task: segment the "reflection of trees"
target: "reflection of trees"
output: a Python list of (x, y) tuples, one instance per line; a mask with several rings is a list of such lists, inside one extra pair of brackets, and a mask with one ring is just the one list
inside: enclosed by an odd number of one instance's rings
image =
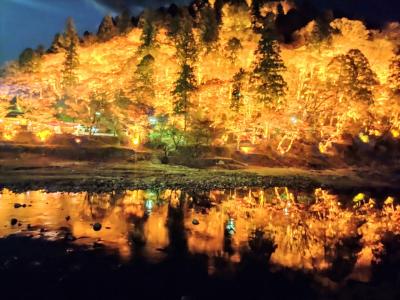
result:
[(184, 223), (184, 213), (185, 197), (183, 193), (180, 196), (179, 201), (174, 203), (169, 202), (168, 207), (167, 222), (166, 222), (168, 229), (168, 234), (170, 243), (169, 244), (169, 249), (172, 253), (177, 255), (187, 253), (188, 249), (186, 233)]

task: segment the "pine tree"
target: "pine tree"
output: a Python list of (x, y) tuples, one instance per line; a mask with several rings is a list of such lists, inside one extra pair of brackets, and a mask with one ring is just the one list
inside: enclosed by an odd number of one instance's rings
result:
[(18, 62), (19, 67), (23, 72), (30, 73), (34, 72), (38, 70), (40, 66), (40, 55), (37, 53), (31, 48), (27, 48), (19, 55)]
[(131, 19), (130, 12), (128, 9), (124, 9), (121, 14), (122, 15), (119, 15), (116, 24), (117, 22), (117, 27), (119, 31), (120, 34), (127, 34), (132, 28), (132, 24)]
[(154, 70), (154, 57), (149, 54), (144, 56), (138, 65), (136, 70), (134, 74), (133, 85), (131, 92), (137, 103), (150, 103), (152, 99), (154, 99), (155, 95), (154, 88), (154, 80), (153, 76)]
[(330, 45), (332, 41), (332, 37), (333, 29), (328, 22), (320, 18), (318, 18), (312, 23), (312, 27), (309, 40), (310, 46), (320, 49), (321, 47), (324, 43), (328, 45)]
[(139, 46), (139, 51), (145, 54), (147, 54), (153, 49), (156, 47), (156, 43), (157, 29), (153, 21), (153, 17), (151, 16), (150, 12), (146, 12), (141, 20), (142, 33), (140, 37), (141, 43), (140, 48)]
[(399, 94), (400, 92), (400, 48), (392, 59), (390, 63), (389, 70), (389, 76), (388, 80), (389, 86), (392, 90), (394, 93)]
[(49, 53), (58, 53), (63, 50), (67, 50), (72, 40), (77, 46), (79, 43), (79, 36), (77, 32), (72, 18), (70, 17), (69, 17), (66, 22), (65, 29), (63, 34), (57, 33), (54, 37), (51, 45), (49, 49), (48, 50)]
[(181, 65), (185, 65), (186, 64), (190, 65), (194, 64), (197, 59), (197, 47), (195, 39), (193, 34), (192, 23), (191, 19), (187, 16), (182, 19), (181, 27), (175, 39), (176, 54)]
[(271, 35), (269, 31), (264, 29), (255, 54), (256, 59), (251, 80), (255, 87), (258, 100), (265, 105), (275, 107), (281, 104), (281, 100), (286, 95), (287, 84), (282, 76), (282, 72), (286, 70), (284, 63), (280, 55), (280, 48), (278, 42), (270, 37)]
[(174, 91), (173, 89), (172, 94), (175, 100), (173, 104), (174, 106), (174, 110), (175, 114), (179, 114), (184, 115), (184, 130), (186, 131), (189, 113), (189, 111), (191, 104), (191, 96), (197, 88), (196, 78), (195, 77), (193, 67), (187, 64), (183, 64), (178, 78), (174, 84)]
[(66, 22), (66, 24), (64, 34), (64, 43), (65, 49), (69, 49), (68, 48), (72, 41), (75, 45), (77, 45), (79, 44), (79, 36), (76, 30), (73, 19), (70, 17), (69, 17)]
[(200, 20), (201, 40), (205, 47), (207, 52), (211, 51), (218, 41), (219, 37), (219, 28), (214, 9), (207, 5), (202, 8), (200, 12), (201, 20)]
[(50, 47), (48, 51), (50, 53), (58, 53), (63, 50), (65, 49), (65, 44), (64, 37), (62, 34), (58, 33), (54, 36), (54, 38)]
[(232, 92), (231, 97), (231, 101), (230, 108), (234, 111), (238, 112), (240, 108), (243, 104), (243, 98), (242, 89), (246, 73), (245, 73), (244, 69), (240, 68), (240, 70), (234, 75), (233, 80)]
[(260, 10), (261, 6), (260, 0), (252, 0), (252, 2), (250, 8), (251, 14), (251, 18), (252, 26), (254, 31), (257, 32), (261, 30), (262, 18)]
[(78, 78), (76, 74), (76, 70), (79, 65), (79, 58), (77, 52), (76, 45), (74, 41), (72, 39), (65, 55), (62, 83), (65, 89), (66, 88), (70, 88), (76, 85), (78, 81)]
[(105, 42), (117, 35), (118, 31), (118, 30), (115, 25), (112, 17), (108, 15), (104, 17), (99, 27), (97, 34), (99, 41), (104, 42)]

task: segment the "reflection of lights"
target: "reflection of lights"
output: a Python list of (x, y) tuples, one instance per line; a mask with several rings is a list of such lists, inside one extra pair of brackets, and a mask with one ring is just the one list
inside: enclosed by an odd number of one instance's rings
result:
[(80, 144), (81, 143), (81, 139), (79, 138), (75, 138), (75, 143)]
[(296, 125), (298, 122), (298, 120), (296, 116), (291, 116), (290, 118), (290, 122), (294, 125)]
[(100, 116), (101, 114), (101, 112), (95, 112), (96, 117), (97, 116)]

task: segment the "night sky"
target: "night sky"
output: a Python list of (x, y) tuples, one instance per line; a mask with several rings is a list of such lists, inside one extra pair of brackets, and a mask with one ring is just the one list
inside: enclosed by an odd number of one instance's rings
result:
[[(55, 33), (63, 30), (66, 18), (72, 16), (81, 35), (86, 29), (95, 33), (103, 15), (115, 13), (125, 7), (131, 8), (133, 13), (138, 13), (145, 7), (157, 7), (170, 4), (171, 2), (180, 3), (190, 2), (190, 0), (169, 1), (165, 0), (111, 0), (0, 0), (0, 65), (8, 60), (15, 59), (22, 50), (27, 47), (35, 47), (39, 44), (49, 47)], [(373, 24), (382, 24), (386, 21), (393, 21), (400, 18), (400, 0), (307, 0), (316, 3), (321, 8), (332, 8), (340, 15), (364, 19)]]

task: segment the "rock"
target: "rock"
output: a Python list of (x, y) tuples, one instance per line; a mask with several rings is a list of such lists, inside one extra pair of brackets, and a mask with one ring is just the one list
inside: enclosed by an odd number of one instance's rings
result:
[(17, 224), (18, 222), (19, 221), (15, 218), (12, 218), (10, 222), (11, 225), (13, 226)]
[(199, 221), (197, 219), (193, 219), (192, 222), (193, 225), (199, 225)]
[(93, 230), (96, 231), (100, 231), (102, 227), (103, 226), (99, 223), (95, 223), (94, 225), (93, 223)]
[(23, 206), (19, 203), (14, 203), (14, 208), (19, 208)]
[(66, 216), (65, 219), (67, 221), (68, 221), (72, 218), (70, 216)]

